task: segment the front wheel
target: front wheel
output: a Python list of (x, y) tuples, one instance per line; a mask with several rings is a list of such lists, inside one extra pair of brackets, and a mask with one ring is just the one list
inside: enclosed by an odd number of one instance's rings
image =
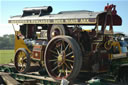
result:
[(82, 55), (81, 50), (78, 44), (72, 37), (66, 36), (57, 36), (55, 37), (49, 41), (49, 42), (46, 48), (44, 58), (45, 66), (47, 71), (49, 75), (50, 76), (56, 80), (60, 80), (64, 78), (70, 80), (74, 79), (78, 74), (80, 71), (82, 64)]
[(29, 70), (30, 66), (30, 57), (28, 52), (26, 52), (28, 51), (23, 48), (19, 48), (16, 52), (14, 62), (16, 63), (14, 63), (17, 71), (21, 73), (25, 73)]

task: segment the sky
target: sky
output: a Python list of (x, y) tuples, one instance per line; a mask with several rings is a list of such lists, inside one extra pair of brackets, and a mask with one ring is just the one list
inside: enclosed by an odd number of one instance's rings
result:
[(114, 31), (117, 32), (122, 32), (126, 34), (128, 34), (128, 9), (127, 11), (128, 7), (128, 1), (126, 0), (0, 0), (0, 30), (1, 28), (0, 32), (0, 36), (4, 35), (5, 34), (14, 34), (14, 32), (11, 24), (8, 24), (8, 19), (12, 16), (18, 15), (22, 15), (23, 11), (22, 13), (23, 8), (27, 7), (31, 7), (46, 6), (52, 6), (53, 10), (52, 14), (55, 14), (61, 11), (80, 10), (86, 10), (95, 11), (97, 12), (104, 11), (104, 7), (108, 4), (107, 3), (116, 5), (117, 13), (117, 14), (121, 16), (122, 20), (122, 26), (118, 26), (114, 27)]

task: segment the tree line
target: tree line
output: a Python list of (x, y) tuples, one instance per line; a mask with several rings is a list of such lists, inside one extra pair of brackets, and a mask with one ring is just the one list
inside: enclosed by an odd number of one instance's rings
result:
[(14, 49), (14, 34), (6, 35), (8, 34), (4, 35), (1, 37), (0, 38), (0, 49)]

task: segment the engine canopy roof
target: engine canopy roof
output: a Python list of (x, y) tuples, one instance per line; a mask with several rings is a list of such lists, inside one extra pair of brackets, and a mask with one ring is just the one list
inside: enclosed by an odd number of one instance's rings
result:
[[(102, 25), (102, 23), (104, 20), (105, 16), (107, 16), (107, 24), (108, 26), (111, 19), (110, 16), (112, 16), (113, 24), (114, 25), (120, 25), (122, 24), (122, 20), (120, 16), (116, 15), (118, 14), (112, 15), (112, 13), (110, 11), (96, 12), (84, 10), (76, 11), (64, 11), (57, 13), (59, 14), (55, 14), (45, 13), (41, 14), (42, 10), (41, 11), (38, 7), (38, 14), (37, 11), (33, 10), (35, 9), (33, 7), (31, 11), (31, 15), (30, 13), (28, 14), (29, 15), (25, 14), (27, 10), (23, 9), (26, 11), (23, 11), (23, 15), (18, 16), (14, 16), (9, 19), (8, 22), (14, 24), (70, 24), (74, 25), (72, 24), (88, 25), (96, 25), (98, 23), (100, 25)], [(29, 12), (30, 12), (30, 10), (28, 10), (27, 14)], [(45, 6), (45, 8), (49, 8), (47, 7)], [(31, 8), (27, 8), (27, 9), (31, 9)], [(47, 10), (43, 11), (44, 12)], [(98, 18), (98, 22), (97, 20)], [(36, 8), (37, 10), (37, 7)]]

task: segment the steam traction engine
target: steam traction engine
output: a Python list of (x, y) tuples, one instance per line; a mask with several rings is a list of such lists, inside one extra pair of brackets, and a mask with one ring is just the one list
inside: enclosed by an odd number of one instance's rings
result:
[[(31, 65), (32, 61), (39, 62), (41, 67), (46, 69), (46, 70), (49, 75), (50, 76), (56, 80), (60, 80), (64, 78), (70, 80), (71, 80), (77, 77), (81, 73), (87, 72), (94, 73), (98, 73), (107, 72), (109, 69), (110, 65), (110, 61), (112, 58), (112, 43), (114, 42), (113, 37), (113, 26), (122, 24), (122, 20), (121, 20), (120, 16), (118, 16), (116, 12), (115, 5), (109, 5), (107, 6), (106, 6), (103, 12), (83, 11), (64, 11), (60, 12), (57, 14), (49, 14), (53, 11), (51, 6), (46, 7), (24, 8), (23, 13), (23, 14), (24, 15), (11, 17), (9, 20), (9, 23), (12, 23), (14, 27), (15, 28), (15, 24), (19, 24), (19, 28), (18, 31), (15, 29), (15, 57), (14, 62), (15, 60), (15, 66), (18, 72), (26, 73), (29, 69)], [(86, 28), (91, 27), (92, 29), (87, 30), (89, 29)]]

